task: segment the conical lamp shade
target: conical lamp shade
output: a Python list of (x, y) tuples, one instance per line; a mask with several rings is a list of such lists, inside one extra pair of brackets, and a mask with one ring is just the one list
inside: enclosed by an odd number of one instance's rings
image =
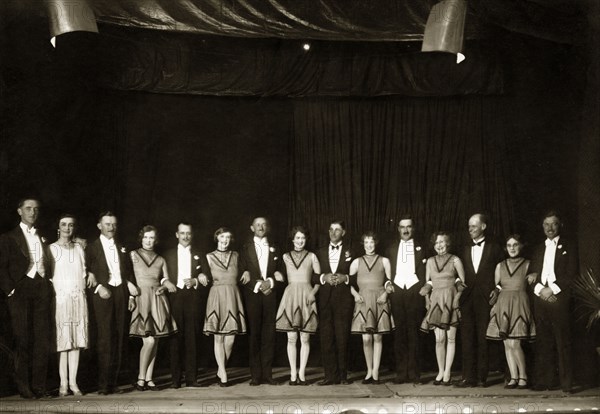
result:
[(87, 0), (46, 0), (49, 20), (51, 37), (55, 37), (65, 33), (77, 31), (84, 31), (98, 33), (98, 29), (94, 12)]
[(422, 48), (421, 50), (425, 52), (432, 51), (437, 51), (453, 53), (462, 53), (467, 4), (465, 0), (444, 0), (433, 6), (426, 24)]

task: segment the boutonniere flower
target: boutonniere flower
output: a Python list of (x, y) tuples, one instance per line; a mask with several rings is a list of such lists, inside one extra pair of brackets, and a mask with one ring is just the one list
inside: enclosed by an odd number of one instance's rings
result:
[(558, 249), (562, 249), (563, 246), (559, 244), (557, 247)]
[(421, 247), (420, 246), (416, 246), (415, 250), (416, 248), (416, 251), (421, 251)]
[(126, 251), (125, 247), (121, 247), (120, 250), (121, 253), (125, 254), (126, 252)]
[(348, 251), (345, 252), (345, 256), (346, 258), (350, 257), (350, 252)]
[(199, 260), (199, 256), (197, 255), (195, 255), (193, 256), (194, 260)]
[(269, 250), (271, 253), (275, 252), (275, 248), (274, 247), (270, 247)]
[(199, 265), (195, 267), (197, 268), (195, 269), (199, 269), (202, 267)]
[(45, 237), (41, 237), (41, 239), (42, 243), (46, 243), (47, 242)]

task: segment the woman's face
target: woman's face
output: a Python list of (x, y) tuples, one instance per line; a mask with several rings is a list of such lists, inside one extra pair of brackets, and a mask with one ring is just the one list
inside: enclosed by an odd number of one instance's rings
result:
[(75, 220), (72, 218), (62, 218), (59, 222), (59, 227), (60, 237), (65, 237), (70, 239), (73, 235), (74, 228), (75, 224)]
[(306, 241), (306, 235), (301, 232), (297, 232), (294, 236), (292, 240), (294, 247), (295, 250), (301, 250), (305, 247)]
[(232, 235), (228, 232), (220, 233), (217, 237), (217, 246), (219, 250), (227, 250), (229, 245), (230, 245)]
[(443, 235), (438, 235), (434, 244), (434, 248), (438, 255), (442, 255), (447, 253), (448, 251), (449, 242), (448, 241), (448, 237)]
[(522, 248), (522, 247), (521, 243), (517, 240), (513, 238), (510, 238), (506, 243), (506, 248), (508, 253), (510, 257), (516, 257), (520, 255)]
[(142, 247), (147, 250), (153, 250), (156, 240), (156, 235), (155, 231), (147, 231), (149, 232), (145, 232), (142, 238)]
[(366, 254), (373, 254), (375, 250), (375, 245), (376, 245), (375, 241), (373, 237), (365, 237), (363, 241), (363, 243), (364, 249)]

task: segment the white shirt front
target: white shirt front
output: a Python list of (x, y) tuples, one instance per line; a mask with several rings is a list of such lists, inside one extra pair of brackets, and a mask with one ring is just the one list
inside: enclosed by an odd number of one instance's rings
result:
[(481, 261), (483, 250), (485, 244), (485, 240), (486, 239), (482, 238), (477, 240), (473, 240), (473, 244), (474, 243), (481, 243), (477, 245), (475, 244), (471, 247), (472, 262), (476, 274), (478, 271), (478, 269)]
[(332, 273), (336, 273), (339, 263), (341, 256), (342, 247), (342, 243), (340, 243), (336, 245), (334, 245), (330, 243), (329, 246), (329, 260), (330, 268)]
[(268, 259), (269, 253), (269, 245), (268, 241), (266, 237), (261, 238), (254, 236), (254, 244), (261, 274), (261, 276), (265, 281), (267, 278)]
[(534, 294), (539, 296), (541, 290), (545, 287), (549, 287), (555, 295), (561, 292), (561, 290), (556, 283), (556, 277), (554, 269), (557, 247), (560, 236), (558, 236), (553, 239), (546, 239), (545, 244), (545, 248), (542, 271), (540, 279), (541, 283), (536, 284), (534, 288)]
[(30, 230), (25, 223), (21, 222), (20, 225), (28, 245), (30, 263), (26, 275), (32, 279), (35, 277), (36, 273), (43, 277), (45, 276), (45, 271), (44, 267), (42, 242), (37, 234), (37, 229), (32, 226)]
[(178, 267), (177, 284), (176, 286), (181, 289), (184, 289), (185, 287), (184, 279), (188, 279), (192, 277), (191, 260), (191, 250), (190, 246), (185, 247), (178, 243), (177, 253)]
[(415, 271), (415, 252), (414, 241), (411, 239), (407, 241), (401, 239), (398, 250), (396, 265), (394, 280), (394, 284), (401, 288), (408, 289), (418, 282), (418, 278)]
[(109, 280), (108, 284), (114, 287), (120, 286), (122, 284), (122, 280), (120, 268), (120, 264), (118, 251), (114, 239), (107, 239), (104, 235), (100, 235), (100, 239), (106, 259), (110, 274), (109, 275)]

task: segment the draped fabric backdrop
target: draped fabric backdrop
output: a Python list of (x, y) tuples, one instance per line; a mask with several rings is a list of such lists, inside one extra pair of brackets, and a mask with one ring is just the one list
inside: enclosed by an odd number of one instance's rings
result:
[(320, 244), (326, 241), (326, 231), (331, 220), (338, 218), (345, 220), (349, 231), (356, 240), (364, 230), (395, 233), (399, 214), (408, 211), (415, 217), (417, 227), (427, 236), (437, 229), (456, 231), (459, 239), (466, 234), (466, 222), (471, 214), (481, 211), (493, 212), (490, 225), (501, 234), (507, 234), (514, 225), (511, 188), (510, 166), (505, 156), (505, 136), (508, 124), (504, 118), (502, 100), (478, 97), (436, 99), (297, 101), (294, 107), (294, 130), (291, 145), (292, 159), (291, 188), (292, 206), (291, 223), (303, 223), (318, 234)]

